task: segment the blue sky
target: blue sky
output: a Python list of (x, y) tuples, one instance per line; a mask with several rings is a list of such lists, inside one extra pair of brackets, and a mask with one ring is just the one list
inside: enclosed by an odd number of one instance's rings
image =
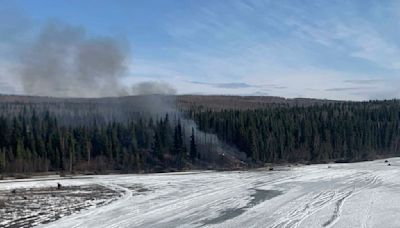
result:
[(127, 85), (145, 81), (164, 81), (175, 87), (180, 94), (217, 94), (266, 95), (290, 97), (306, 97), (359, 100), (391, 98), (400, 98), (400, 1), (370, 1), (366, 0), (354, 1), (296, 1), (226, 0), (222, 1), (210, 0), (156, 0), (114, 1), (88, 0), (84, 1), (72, 0), (67, 1), (49, 0), (22, 1), (18, 0), (6, 1), (0, 0), (0, 35), (0, 50), (2, 50), (0, 77), (0, 87), (5, 92), (19, 92), (19, 88), (7, 75), (12, 74), (13, 59), (12, 61), (13, 44), (22, 39), (29, 40), (33, 33), (50, 20), (55, 20), (85, 28), (86, 32), (94, 36), (113, 36), (127, 43), (130, 58), (128, 65), (129, 70), (120, 82)]

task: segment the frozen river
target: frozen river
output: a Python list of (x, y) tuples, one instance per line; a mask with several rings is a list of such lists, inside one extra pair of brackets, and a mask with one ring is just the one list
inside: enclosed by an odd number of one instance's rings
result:
[(0, 190), (18, 188), (54, 186), (58, 181), (64, 186), (74, 186), (95, 184), (121, 193), (118, 199), (104, 206), (87, 209), (42, 226), (49, 227), (150, 227), (298, 227), (400, 227), (400, 158), (389, 159), (390, 166), (382, 160), (368, 162), (345, 164), (315, 165), (294, 167), (279, 171), (258, 170), (237, 172), (197, 172), (135, 175), (111, 175), (72, 179), (18, 182), (0, 182)]

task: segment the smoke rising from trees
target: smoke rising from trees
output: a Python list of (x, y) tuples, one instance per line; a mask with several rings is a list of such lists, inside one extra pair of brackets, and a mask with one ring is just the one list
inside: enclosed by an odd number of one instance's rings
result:
[(139, 83), (132, 86), (132, 91), (134, 95), (152, 95), (156, 94), (161, 95), (172, 95), (176, 94), (176, 89), (169, 84), (164, 82), (141, 82), (143, 83)]
[(163, 95), (171, 95), (177, 92), (171, 85), (160, 81), (152, 82), (142, 82), (134, 85), (126, 83), (127, 79), (136, 76), (129, 73), (130, 64), (134, 63), (135, 57), (131, 55), (128, 41), (112, 35), (98, 36), (81, 26), (72, 25), (56, 20), (49, 20), (38, 27), (35, 22), (22, 13), (2, 10), (0, 18), (8, 22), (0, 27), (0, 48), (2, 52), (0, 59), (0, 93), (63, 97), (99, 97), (156, 94)]
[(20, 56), (20, 75), (24, 92), (30, 95), (39, 95), (63, 97), (90, 97), (127, 95), (127, 93), (122, 85), (120, 85), (120, 79), (125, 76), (127, 67), (128, 55), (124, 50), (123, 45), (115, 39), (110, 37), (90, 37), (83, 28), (55, 22), (51, 22), (43, 27), (39, 34), (28, 47), (21, 51)]

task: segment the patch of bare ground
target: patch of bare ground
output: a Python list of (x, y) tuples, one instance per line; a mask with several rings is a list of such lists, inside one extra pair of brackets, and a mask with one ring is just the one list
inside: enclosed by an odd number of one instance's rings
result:
[(122, 196), (122, 193), (99, 185), (87, 185), (83, 186), (68, 186), (45, 188), (38, 188), (16, 189), (9, 191), (0, 191), (0, 228), (32, 227), (41, 224), (45, 224), (88, 208), (99, 207), (108, 204)]

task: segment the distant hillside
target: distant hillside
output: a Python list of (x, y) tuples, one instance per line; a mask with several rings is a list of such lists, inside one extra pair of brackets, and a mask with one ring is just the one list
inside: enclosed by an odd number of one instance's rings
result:
[(332, 103), (339, 103), (344, 101), (324, 100), (320, 99), (302, 98), (297, 98), (289, 99), (280, 97), (268, 96), (236, 96), (214, 95), (181, 95), (176, 97), (178, 106), (184, 109), (193, 108), (200, 108), (216, 110), (229, 109), (245, 110), (246, 109), (259, 109), (274, 106), (306, 106), (323, 104)]
[(268, 96), (237, 96), (215, 95), (183, 95), (171, 96), (149, 95), (145, 95), (118, 97), (96, 98), (60, 98), (50, 97), (30, 96), (8, 95), (0, 95), (0, 104), (8, 104), (23, 105), (30, 104), (36, 106), (44, 105), (47, 106), (65, 104), (82, 108), (83, 106), (88, 105), (121, 106), (127, 109), (126, 104), (140, 108), (148, 109), (152, 106), (156, 106), (161, 109), (166, 108), (178, 108), (182, 109), (199, 108), (218, 110), (225, 109), (259, 109), (277, 105), (292, 106), (307, 106), (319, 104), (334, 103), (342, 102), (344, 101), (325, 100), (321, 99), (301, 98), (285, 99), (287, 98)]
[(189, 110), (212, 110), (217, 111), (226, 109), (229, 110), (247, 110), (262, 109), (270, 107), (288, 107), (299, 106), (303, 107), (331, 103), (338, 103), (339, 101), (300, 98), (294, 99), (287, 99), (279, 97), (245, 96), (189, 95), (168, 96), (154, 95), (146, 95), (117, 97), (95, 98), (64, 98), (29, 96), (6, 95), (0, 95), (0, 115), (7, 116), (17, 114), (24, 110), (34, 110), (39, 113), (49, 112), (59, 119), (59, 123), (76, 124), (85, 124), (88, 120), (98, 122), (125, 121), (133, 116), (147, 115), (150, 113), (153, 115), (162, 115), (166, 113), (176, 113), (185, 112)]

